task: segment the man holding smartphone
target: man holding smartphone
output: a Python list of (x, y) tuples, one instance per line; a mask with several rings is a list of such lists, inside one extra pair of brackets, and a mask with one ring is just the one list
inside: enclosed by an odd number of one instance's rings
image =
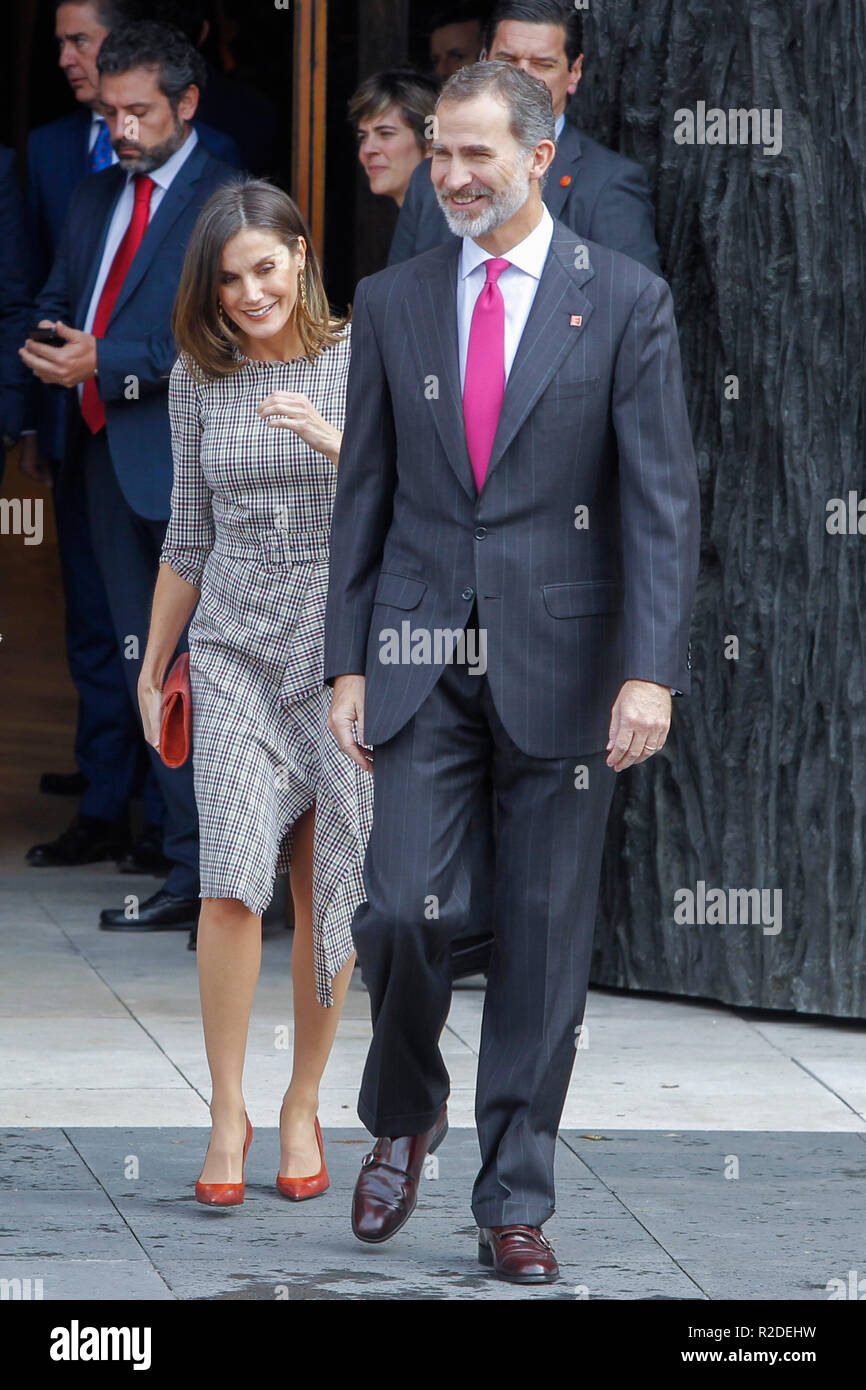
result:
[[(173, 468), (167, 398), (168, 375), (177, 352), (169, 324), (187, 242), (199, 210), (216, 187), (236, 171), (208, 153), (191, 124), (203, 79), (201, 58), (180, 32), (151, 21), (114, 28), (101, 45), (98, 60), (100, 101), (119, 161), (80, 183), (73, 197), (53, 268), (37, 299), (38, 327), (54, 333), (64, 346), (28, 339), (19, 356), (40, 381), (66, 388), (71, 409), (62, 475), (73, 464), (83, 482), (90, 534), (108, 602), (130, 713), (138, 728), (137, 683), (161, 547), (169, 514)], [(167, 769), (153, 749), (147, 753), (166, 808), (162, 848), (170, 865), (164, 887), (141, 904), (132, 919), (120, 908), (105, 908), (99, 921), (103, 930), (145, 931), (192, 928), (199, 912), (198, 831), (191, 768)], [(128, 795), (130, 768), (119, 763), (114, 780), (115, 796)]]

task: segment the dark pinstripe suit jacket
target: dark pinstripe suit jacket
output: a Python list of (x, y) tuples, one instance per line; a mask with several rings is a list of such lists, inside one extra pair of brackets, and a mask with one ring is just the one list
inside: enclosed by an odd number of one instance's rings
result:
[(397, 733), (427, 696), (445, 664), (383, 663), (383, 632), (463, 628), (477, 596), (479, 625), (487, 630), (487, 676), (496, 708), (513, 741), (530, 756), (557, 757), (603, 749), (607, 739), (611, 706), (623, 681), (634, 677), (689, 691), (688, 631), (698, 568), (699, 516), (697, 476), (683, 391), (672, 299), (667, 284), (630, 258), (580, 238), (556, 221), (551, 247), (508, 381), (486, 479), (477, 495), (466, 445), (459, 378), (456, 299), (459, 240), (363, 280), (356, 293), (346, 423), (333, 516), (325, 650), (325, 680), (347, 673), (366, 674), (365, 740), (375, 746)]

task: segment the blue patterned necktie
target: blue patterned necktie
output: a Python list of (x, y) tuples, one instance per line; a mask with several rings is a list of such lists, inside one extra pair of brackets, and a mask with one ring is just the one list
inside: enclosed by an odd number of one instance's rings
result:
[(112, 164), (112, 147), (109, 129), (105, 120), (99, 117), (97, 137), (89, 156), (89, 168), (91, 173), (98, 172)]

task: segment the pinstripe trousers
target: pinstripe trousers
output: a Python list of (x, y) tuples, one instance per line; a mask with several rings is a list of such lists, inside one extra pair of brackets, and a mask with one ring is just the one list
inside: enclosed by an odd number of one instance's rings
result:
[(482, 1161), (471, 1200), (478, 1225), (541, 1224), (553, 1214), (556, 1134), (575, 1058), (576, 1030), (584, 1014), (604, 834), (615, 778), (602, 750), (553, 760), (528, 757), (513, 743), (496, 712), (486, 676), (449, 664), (415, 715), (394, 737), (374, 747), (374, 810), (364, 869), (366, 900), (354, 913), (352, 931), (371, 1005), (373, 1035), (362, 1079), (357, 1114), (375, 1137), (420, 1134), (432, 1125), (449, 1093), (450, 1080), (438, 1044), (451, 1002), (450, 941), (474, 922), (480, 932), (492, 919), (495, 941), (485, 1000), (476, 1090), (476, 1122)]

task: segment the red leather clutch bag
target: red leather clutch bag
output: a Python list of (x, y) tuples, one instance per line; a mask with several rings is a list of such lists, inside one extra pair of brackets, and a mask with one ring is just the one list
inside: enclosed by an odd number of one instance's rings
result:
[(183, 652), (176, 659), (169, 670), (165, 679), (162, 693), (159, 753), (164, 763), (172, 769), (184, 764), (189, 756), (191, 745), (191, 695), (189, 673), (189, 652)]

